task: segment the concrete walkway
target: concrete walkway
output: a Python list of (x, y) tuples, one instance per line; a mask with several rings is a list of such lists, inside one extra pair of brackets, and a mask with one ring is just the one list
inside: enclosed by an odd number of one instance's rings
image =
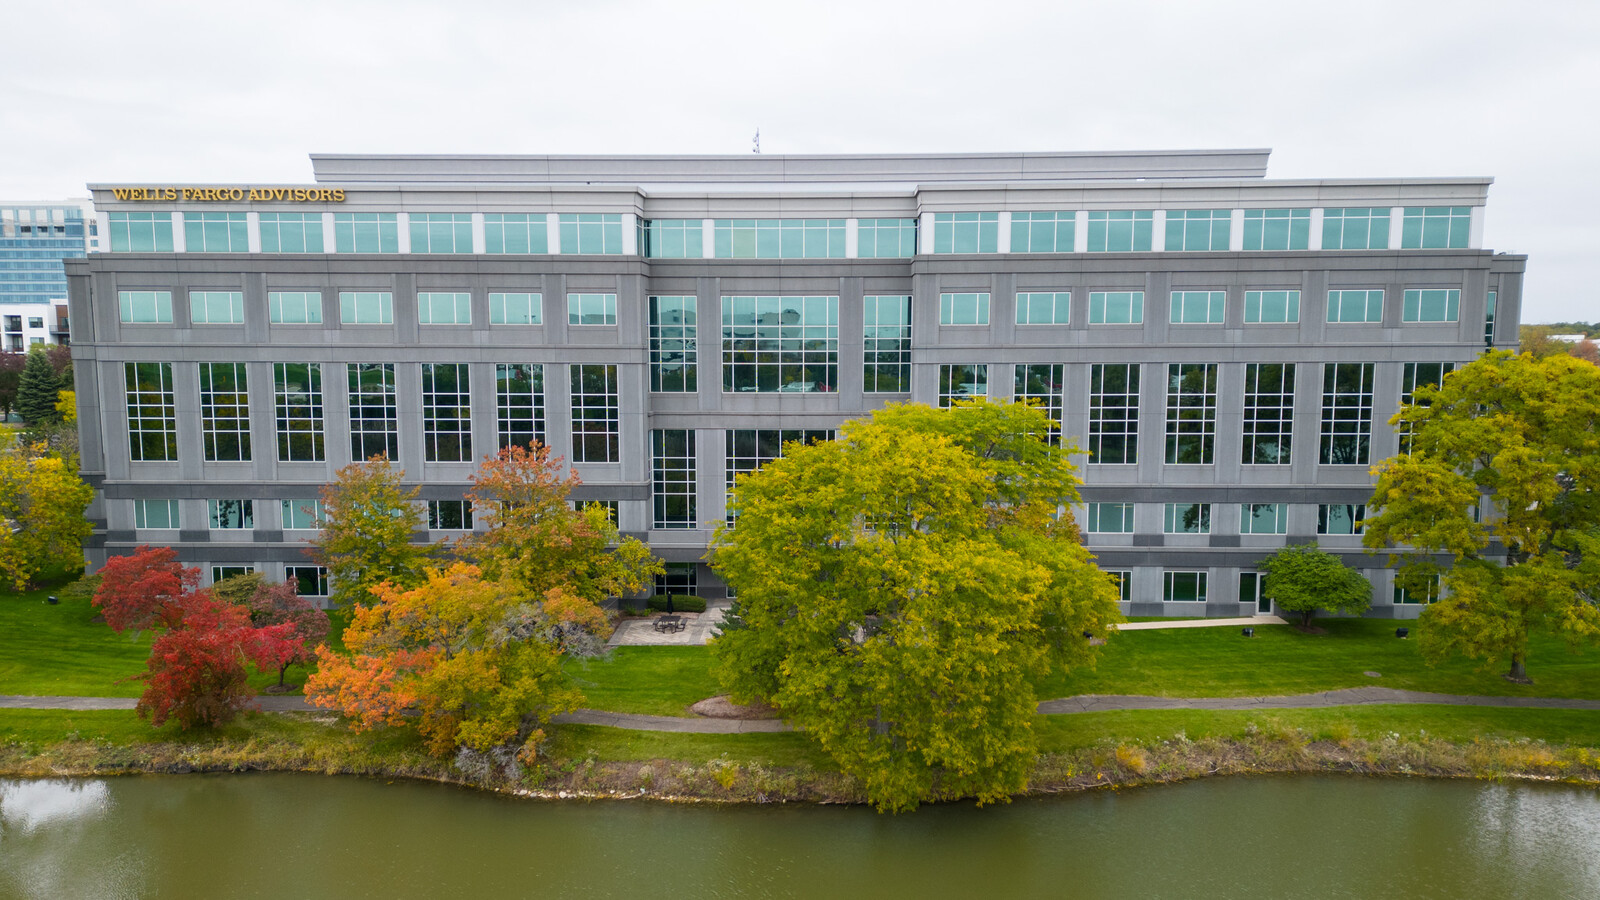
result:
[[(1452, 695), (1372, 687), (1361, 687), (1301, 695), (1209, 698), (1174, 698), (1136, 695), (1084, 695), (1040, 702), (1038, 712), (1051, 715), (1123, 710), (1188, 709), (1221, 710), (1262, 710), (1335, 707), (1386, 704), (1431, 704), (1482, 707), (1556, 709), (1600, 711), (1600, 700)], [(746, 720), (625, 714), (583, 709), (553, 717), (554, 723), (596, 725), (643, 731), (714, 734), (791, 732), (790, 724), (776, 719)], [(131, 698), (0, 696), (0, 708), (29, 709), (106, 710), (132, 710), (137, 701)], [(262, 697), (257, 699), (265, 712), (314, 711), (301, 697)]]
[(1120, 631), (1215, 627), (1288, 625), (1287, 621), (1275, 615), (1258, 615), (1250, 617), (1193, 619), (1169, 621), (1129, 622), (1115, 626)]

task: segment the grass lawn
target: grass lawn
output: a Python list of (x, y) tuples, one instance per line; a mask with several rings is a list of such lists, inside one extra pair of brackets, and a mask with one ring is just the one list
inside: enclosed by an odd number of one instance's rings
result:
[(677, 716), (688, 716), (687, 706), (722, 692), (710, 672), (713, 657), (705, 647), (617, 647), (602, 659), (569, 659), (564, 668), (585, 695), (587, 708), (617, 712)]
[[(1402, 624), (1416, 630), (1416, 624), (1374, 619), (1317, 620), (1328, 634), (1309, 637), (1289, 626), (1256, 626), (1254, 638), (1244, 638), (1237, 627), (1144, 630), (1122, 633), (1108, 643), (1096, 669), (1054, 675), (1041, 681), (1037, 695), (1043, 699), (1085, 694), (1144, 694), (1175, 697), (1289, 695), (1360, 686), (1372, 686), (1456, 694), (1600, 699), (1600, 648), (1573, 654), (1561, 640), (1543, 635), (1533, 636), (1527, 666), (1534, 685), (1516, 685), (1500, 677), (1501, 669), (1483, 673), (1473, 661), (1458, 658), (1434, 668), (1422, 662), (1416, 639), (1398, 640), (1393, 631)], [(1364, 671), (1377, 671), (1381, 678), (1367, 677)]]
[[(138, 697), (144, 688), (138, 677), (144, 672), (153, 632), (117, 634), (104, 624), (91, 621), (97, 614), (86, 598), (73, 599), (54, 587), (35, 591), (0, 594), (0, 694), (125, 697)], [(253, 674), (249, 682), (258, 692), (277, 683), (277, 672)], [(304, 683), (306, 669), (295, 665), (287, 672), (286, 683), (297, 686)], [(338, 648), (345, 620), (335, 618), (329, 642)], [(44, 598), (53, 594), (61, 597), (59, 605), (49, 605)]]

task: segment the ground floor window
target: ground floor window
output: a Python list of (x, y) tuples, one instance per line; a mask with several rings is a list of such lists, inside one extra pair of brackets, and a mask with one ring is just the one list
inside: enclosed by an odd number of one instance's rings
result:
[(1116, 584), (1119, 595), (1119, 601), (1123, 603), (1131, 602), (1131, 592), (1132, 572), (1128, 570), (1109, 570), (1105, 573), (1112, 577)]
[(298, 595), (304, 597), (324, 597), (328, 595), (328, 574), (326, 568), (318, 566), (286, 566), (285, 571), (285, 581), (294, 584)]
[(1239, 581), (1239, 602), (1249, 604), (1253, 604), (1257, 613), (1266, 614), (1271, 612), (1271, 601), (1263, 596), (1264, 578), (1261, 573), (1252, 571), (1240, 572)]
[(698, 590), (697, 563), (666, 563), (664, 572), (655, 576), (655, 593), (659, 595), (663, 594), (696, 595)]
[(212, 580), (214, 584), (230, 578), (250, 574), (255, 571), (254, 566), (219, 566), (215, 565), (211, 567)]
[(1398, 576), (1393, 588), (1393, 604), (1398, 605), (1421, 604), (1429, 604), (1437, 602), (1440, 598), (1440, 584), (1439, 575), (1429, 575), (1423, 583), (1408, 588), (1399, 583)]
[(1164, 579), (1163, 601), (1168, 602), (1207, 602), (1207, 572), (1179, 572), (1169, 571), (1163, 573)]

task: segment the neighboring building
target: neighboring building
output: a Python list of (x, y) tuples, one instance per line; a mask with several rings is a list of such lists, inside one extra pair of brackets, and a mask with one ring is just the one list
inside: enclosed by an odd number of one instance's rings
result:
[(1129, 613), (1233, 615), (1258, 609), (1258, 559), (1288, 542), (1316, 540), (1373, 578), (1376, 615), (1414, 616), (1422, 599), (1397, 593), (1382, 557), (1361, 553), (1359, 530), (1373, 465), (1401, 446), (1387, 419), (1408, 392), (1495, 345), (1515, 345), (1525, 259), (1481, 248), (1488, 179), (1266, 180), (1266, 150), (1169, 152), (737, 157), (313, 156), (317, 186), (94, 186), (106, 251), (68, 264), (84, 473), (99, 489), (92, 561), (148, 543), (171, 545), (214, 578), (249, 567), (326, 592), (304, 551), (318, 490), (343, 464), (385, 451), (422, 487), (432, 539), (473, 527), (461, 498), (477, 460), (507, 443), (543, 439), (583, 476), (575, 497), (609, 503), (624, 531), (642, 536), (672, 565), (663, 588), (723, 591), (701, 559), (715, 523), (731, 520), (727, 484), (780, 453), (783, 440), (828, 438), (840, 423), (897, 400), (942, 404), (967, 395), (1042, 401), (1090, 459), (1078, 518), (1103, 568), (1121, 573)]
[(86, 202), (29, 203), (0, 201), (0, 351), (25, 351), (34, 344), (68, 344), (66, 302), (68, 288), (62, 260), (82, 258), (98, 247), (98, 224)]
[(12, 303), (0, 304), (0, 350), (11, 352), (25, 352), (34, 345), (69, 344), (67, 299), (63, 297), (42, 303)]

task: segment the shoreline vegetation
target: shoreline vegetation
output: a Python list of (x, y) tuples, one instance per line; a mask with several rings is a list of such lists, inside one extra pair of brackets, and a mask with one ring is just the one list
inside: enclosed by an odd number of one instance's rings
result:
[[(0, 710), (0, 777), (98, 777), (144, 774), (288, 772), (425, 780), (539, 800), (643, 800), (660, 802), (866, 804), (860, 784), (834, 767), (798, 734), (697, 735), (627, 732), (595, 726), (562, 726), (540, 764), (509, 779), (489, 766), (431, 757), (412, 733), (396, 728), (354, 735), (325, 713), (253, 713), (213, 735), (152, 728), (127, 711)], [(1067, 729), (1040, 717), (1041, 743), (1057, 748), (1040, 755), (1028, 788), (1013, 799), (1180, 782), (1198, 778), (1270, 774), (1320, 774), (1537, 781), (1600, 787), (1600, 746), (1508, 734), (1546, 729), (1554, 735), (1590, 735), (1600, 715), (1590, 711), (1414, 709), (1443, 733), (1421, 728), (1407, 734), (1382, 729), (1398, 708), (1377, 706), (1340, 710), (1290, 710), (1164, 715), (1141, 712), (1078, 714)], [(1193, 738), (1179, 728), (1164, 736), (1133, 736), (1142, 730), (1165, 731), (1186, 720), (1201, 730)], [(1123, 737), (1089, 737), (1108, 728)]]

